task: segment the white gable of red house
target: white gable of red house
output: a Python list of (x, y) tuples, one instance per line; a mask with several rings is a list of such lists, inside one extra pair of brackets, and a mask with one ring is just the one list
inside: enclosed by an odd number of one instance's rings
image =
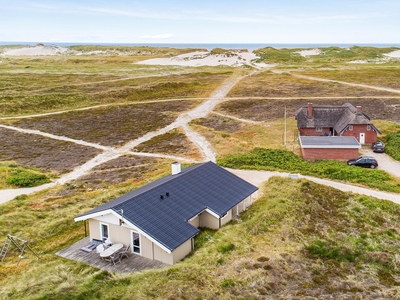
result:
[(352, 136), (361, 144), (370, 144), (377, 141), (377, 134), (380, 134), (379, 130), (373, 125), (370, 119), (366, 114), (362, 112), (361, 106), (354, 107), (351, 103), (346, 103), (341, 106), (313, 105), (312, 103), (308, 103), (308, 105), (302, 107), (296, 111), (296, 118), (300, 136), (322, 136), (326, 135), (331, 136)]

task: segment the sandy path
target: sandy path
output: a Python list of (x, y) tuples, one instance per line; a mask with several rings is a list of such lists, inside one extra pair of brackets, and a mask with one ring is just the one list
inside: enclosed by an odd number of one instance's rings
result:
[[(299, 178), (304, 178), (311, 181), (328, 186), (338, 189), (345, 192), (350, 192), (372, 196), (377, 198), (391, 201), (400, 204), (400, 194), (396, 194), (374, 190), (337, 182), (334, 181), (307, 176), (299, 175)], [(273, 176), (288, 177), (289, 173), (283, 173), (266, 171), (248, 170), (244, 170), (226, 169), (234, 174), (251, 183), (256, 186), (260, 187), (262, 183), (266, 181)], [(260, 194), (256, 194), (255, 197), (261, 196)]]
[(112, 149), (111, 147), (103, 146), (99, 144), (87, 142), (70, 138), (63, 136), (59, 136), (43, 132), (38, 130), (24, 129), (11, 126), (4, 125), (0, 125), (0, 127), (5, 128), (11, 130), (17, 131), (22, 133), (38, 135), (49, 138), (70, 142), (81, 145), (95, 148), (100, 149), (105, 151), (109, 151)]
[(213, 113), (213, 114), (232, 119), (245, 123), (254, 124), (260, 125), (269, 126), (268, 124), (262, 121), (256, 121), (245, 119), (238, 118), (233, 116), (220, 113), (214, 112)]
[(342, 84), (351, 86), (367, 88), (377, 90), (385, 91), (395, 93), (399, 93), (400, 95), (400, 90), (389, 88), (373, 86), (362, 84), (352, 83), (341, 81), (314, 77), (297, 74), (293, 72), (290, 72), (290, 74), (296, 77), (310, 80), (326, 82), (334, 82)]

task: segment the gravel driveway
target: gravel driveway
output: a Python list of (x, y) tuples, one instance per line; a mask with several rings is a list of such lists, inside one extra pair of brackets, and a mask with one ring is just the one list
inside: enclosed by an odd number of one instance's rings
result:
[(400, 178), (400, 162), (395, 160), (388, 155), (384, 153), (376, 153), (371, 150), (373, 149), (363, 148), (360, 151), (363, 156), (371, 156), (377, 159), (378, 163), (378, 169), (379, 169), (383, 170), (396, 177)]

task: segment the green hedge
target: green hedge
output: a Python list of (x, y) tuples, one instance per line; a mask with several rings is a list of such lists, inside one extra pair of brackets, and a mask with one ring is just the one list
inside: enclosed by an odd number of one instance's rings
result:
[(348, 181), (355, 183), (360, 183), (370, 187), (376, 188), (387, 191), (400, 192), (400, 187), (389, 174), (381, 170), (373, 170), (356, 167), (352, 167), (343, 162), (326, 160), (317, 160), (313, 162), (305, 161), (289, 151), (273, 149), (256, 148), (248, 153), (242, 154), (233, 154), (218, 159), (218, 164), (225, 167), (241, 169), (254, 169), (275, 171), (275, 170), (293, 173), (300, 173), (304, 175), (308, 175), (317, 177)]
[(387, 135), (385, 139), (386, 144), (385, 147), (385, 152), (392, 157), (397, 160), (400, 161), (400, 131), (396, 131), (398, 132), (394, 132), (387, 134)]

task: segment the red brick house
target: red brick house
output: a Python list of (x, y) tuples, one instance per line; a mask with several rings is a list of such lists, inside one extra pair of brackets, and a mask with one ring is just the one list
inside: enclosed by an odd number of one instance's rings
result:
[(351, 103), (346, 103), (341, 106), (315, 105), (308, 103), (308, 105), (302, 107), (296, 111), (295, 119), (296, 118), (300, 136), (352, 136), (361, 144), (370, 144), (377, 141), (377, 135), (381, 133), (372, 123), (370, 119), (366, 114), (362, 112), (361, 106), (354, 107)]

